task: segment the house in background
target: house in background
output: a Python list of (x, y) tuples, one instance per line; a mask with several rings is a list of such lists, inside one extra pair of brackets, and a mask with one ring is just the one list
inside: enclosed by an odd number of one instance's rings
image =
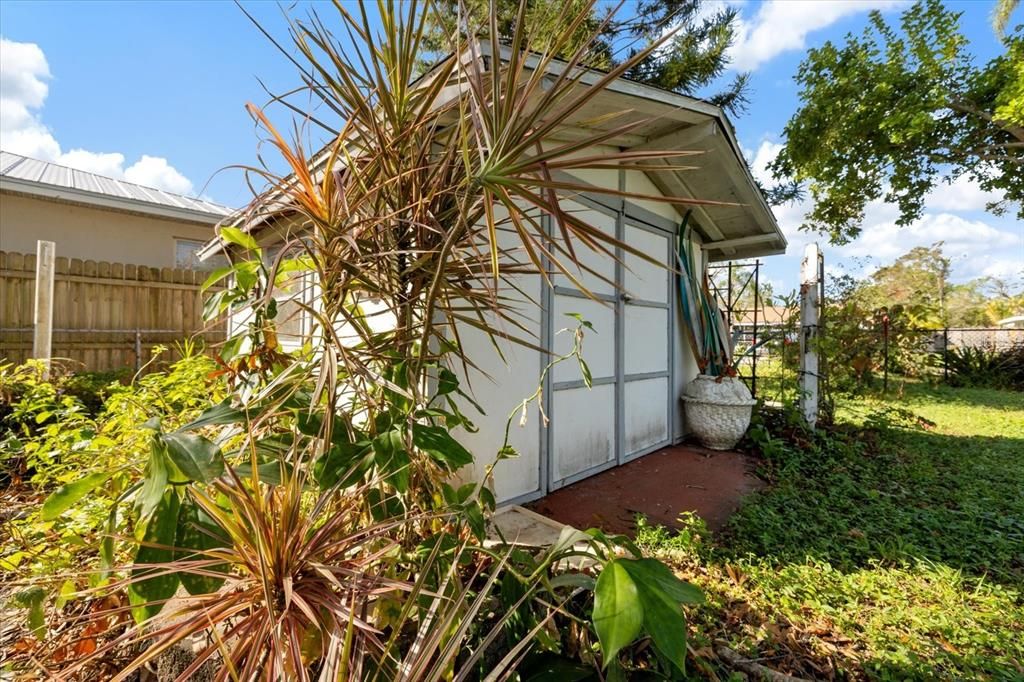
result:
[[(553, 274), (551, 288), (537, 274), (517, 279), (518, 291), (508, 291), (509, 300), (523, 305), (523, 328), (542, 348), (559, 355), (570, 351), (571, 339), (557, 331), (566, 325), (566, 314), (580, 314), (597, 330), (587, 338), (585, 355), (593, 380), (586, 382), (577, 363), (556, 364), (543, 386), (545, 414), (551, 419), (547, 429), (536, 418), (511, 432), (511, 444), (521, 456), (498, 462), (494, 472), (494, 493), (501, 504), (525, 502), (683, 440), (685, 433), (680, 395), (699, 370), (677, 314), (677, 286), (673, 275), (685, 211), (665, 202), (642, 199), (623, 201), (609, 192), (621, 188), (640, 195), (705, 199), (723, 203), (693, 208), (689, 249), (700, 254), (701, 268), (711, 262), (759, 257), (786, 252), (786, 240), (749, 170), (725, 113), (711, 103), (619, 78), (549, 136), (556, 143), (584, 139), (634, 123), (635, 127), (585, 150), (594, 156), (625, 150), (692, 150), (701, 152), (688, 171), (668, 161), (639, 170), (624, 167), (573, 170), (567, 179), (594, 189), (561, 198), (562, 209), (645, 252), (655, 263), (627, 254), (622, 263), (587, 252), (581, 259), (598, 274), (579, 272), (579, 280), (594, 296), (586, 295), (562, 274)], [(468, 325), (459, 332), (461, 345), (477, 366), (456, 369), (486, 414), (473, 416), (478, 432), (456, 434), (466, 447), (480, 456), (465, 478), (479, 478), (502, 442), (507, 419), (525, 397), (534, 392), (551, 355), (508, 342), (500, 344), (504, 359), (495, 354), (490, 336)], [(240, 214), (234, 221), (268, 250), (304, 229), (299, 215), (293, 224), (283, 211), (273, 220), (251, 220)], [(308, 316), (279, 338), (283, 345), (300, 345), (304, 336), (318, 333)], [(203, 250), (204, 256), (219, 253), (230, 245), (216, 240)], [(591, 87), (601, 75), (586, 72), (577, 87)], [(316, 306), (316, 293), (306, 288), (304, 304)], [(317, 173), (326, 151), (312, 161), (312, 172)], [(245, 323), (238, 313), (228, 327)], [(557, 76), (558, 63), (547, 66)]]
[(0, 150), (0, 362), (22, 362), (35, 354), (33, 339), (37, 240), (53, 241), (56, 247), (51, 355), (71, 368), (98, 371), (140, 368), (149, 361), (153, 346), (169, 347), (160, 362), (170, 362), (181, 355), (175, 343), (197, 335), (210, 345), (223, 339), (223, 325), (204, 320), (201, 285), (207, 275), (203, 271), (219, 265), (216, 259), (200, 263), (196, 252), (214, 235), (214, 226), (232, 211), (215, 203), (109, 178)]
[(231, 212), (229, 208), (201, 199), (176, 194), (98, 175), (11, 153), (0, 151), (0, 251), (35, 254), (37, 240), (55, 241), (57, 256), (75, 259), (113, 262), (161, 268), (209, 268), (215, 266), (213, 262), (199, 263), (196, 253), (213, 235), (213, 226)]

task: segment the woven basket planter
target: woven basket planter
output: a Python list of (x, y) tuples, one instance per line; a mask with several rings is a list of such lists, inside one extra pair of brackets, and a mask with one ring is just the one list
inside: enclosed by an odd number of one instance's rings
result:
[(699, 374), (686, 388), (682, 397), (685, 407), (685, 418), (687, 427), (705, 447), (717, 450), (731, 450), (742, 439), (751, 421), (752, 409), (756, 402), (742, 381), (734, 377), (721, 378)]

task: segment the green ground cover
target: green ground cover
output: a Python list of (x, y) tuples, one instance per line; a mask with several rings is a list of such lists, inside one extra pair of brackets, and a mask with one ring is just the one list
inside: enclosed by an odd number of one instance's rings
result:
[(771, 667), (816, 679), (830, 677), (885, 680), (928, 679), (1024, 680), (1024, 395), (1004, 391), (934, 387), (905, 382), (888, 399), (877, 396), (839, 402), (835, 432), (825, 437), (811, 437), (789, 428), (781, 415), (753, 432), (765, 459), (764, 472), (773, 485), (748, 499), (723, 533), (710, 537), (693, 518), (687, 531), (677, 534), (643, 526), (638, 538), (651, 553), (671, 557), (678, 570), (708, 591), (711, 608), (704, 611), (696, 640), (711, 650), (724, 644)]

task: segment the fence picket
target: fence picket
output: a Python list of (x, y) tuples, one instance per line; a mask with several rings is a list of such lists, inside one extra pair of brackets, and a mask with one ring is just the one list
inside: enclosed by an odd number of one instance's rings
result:
[[(202, 273), (172, 268), (158, 269), (140, 265), (76, 259), (57, 257), (55, 269), (53, 357), (71, 360), (72, 367), (98, 371), (111, 370), (145, 364), (154, 345), (161, 344), (174, 349), (175, 342), (194, 335), (210, 346), (224, 340), (224, 322), (206, 325), (201, 317), (203, 296), (199, 286), (205, 278)], [(35, 255), (0, 251), (0, 362), (22, 362), (32, 356), (32, 300), (34, 287)], [(136, 352), (136, 331), (141, 335), (142, 354)], [(164, 357), (162, 365), (179, 357), (175, 351)]]

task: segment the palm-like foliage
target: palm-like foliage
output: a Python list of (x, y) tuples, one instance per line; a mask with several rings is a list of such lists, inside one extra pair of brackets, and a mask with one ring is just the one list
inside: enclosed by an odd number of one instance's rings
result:
[[(644, 121), (598, 128), (588, 138), (566, 143), (552, 142), (552, 134), (573, 118), (578, 122), (583, 108), (659, 45), (654, 44), (603, 74), (582, 67), (598, 40), (600, 25), (579, 45), (580, 30), (588, 25), (593, 3), (568, 5), (558, 22), (565, 28), (542, 44), (530, 44), (523, 30), (516, 29), (507, 46), (487, 40), (466, 42), (461, 36), (479, 33), (471, 26), (450, 35), (450, 56), (419, 78), (416, 65), (432, 8), (414, 2), (380, 4), (381, 30), (376, 31), (362, 4), (355, 16), (337, 2), (338, 20), (353, 46), (344, 45), (318, 16), (292, 24), (292, 37), (302, 61), (295, 60), (319, 112), (329, 112), (343, 122), (338, 131), (310, 115), (307, 120), (329, 130), (334, 139), (315, 156), (277, 131), (263, 111), (249, 107), (287, 163), (288, 177), (260, 170), (274, 190), (257, 198), (248, 211), (247, 222), (275, 221), (288, 223), (291, 248), (306, 252), (321, 304), (312, 309), (325, 351), (317, 373), (322, 391), (317, 397), (333, 408), (342, 384), (348, 397), (356, 397), (370, 424), (382, 389), (393, 390), (422, 406), (428, 371), (444, 356), (472, 365), (459, 344), (460, 330), (475, 326), (493, 337), (533, 344), (512, 301), (523, 275), (562, 273), (582, 288), (580, 250), (592, 250), (613, 258), (616, 250), (646, 256), (562, 208), (561, 199), (589, 188), (559, 173), (582, 168), (643, 168), (645, 161), (691, 154), (680, 150), (594, 154), (587, 150), (643, 125)], [(615, 112), (597, 121), (606, 125), (617, 118)], [(672, 198), (680, 204), (705, 203), (692, 199)], [(564, 62), (555, 57), (576, 45)], [(403, 377), (384, 371), (397, 365)], [(492, 25), (487, 35), (500, 34)]]
[[(362, 2), (354, 15), (338, 1), (333, 29), (316, 15), (291, 25), (297, 64), (313, 104), (303, 121), (330, 130), (331, 142), (313, 155), (304, 148), (300, 127), (289, 141), (259, 108), (249, 108), (288, 167), (285, 176), (255, 168), (271, 186), (248, 207), (243, 228), (267, 225), (283, 235), (285, 248), (268, 260), (255, 239), (233, 226), (221, 234), (251, 256), (219, 275), (235, 275), (233, 284), (215, 299), (215, 307), (247, 301), (251, 313), (241, 362), (224, 365), (238, 380), (236, 408), (211, 408), (220, 416), (203, 424), (245, 424), (217, 438), (228, 453), (226, 470), (155, 486), (171, 512), (148, 506), (138, 516), (146, 538), (124, 587), (136, 596), (135, 614), (153, 615), (177, 587), (177, 578), (158, 591), (160, 577), (177, 573), (198, 588), (160, 623), (132, 630), (109, 646), (150, 641), (134, 668), (195, 633), (211, 638), (193, 668), (217, 654), (224, 663), (220, 678), (307, 679), (317, 670), (323, 679), (471, 679), (510, 615), (479, 617), (502, 570), (502, 559), (465, 549), (466, 537), (483, 535), (481, 508), (494, 506), (481, 485), (453, 490), (443, 480), (473, 458), (447, 431), (464, 420), (451, 398), (459, 383), (449, 364), (474, 365), (460, 342), (460, 330), (476, 328), (493, 339), (533, 344), (514, 301), (529, 297), (521, 278), (567, 277), (585, 292), (583, 253), (647, 255), (583, 220), (561, 203), (581, 190), (635, 196), (612, 188), (595, 188), (573, 180), (568, 170), (602, 168), (644, 169), (647, 161), (690, 155), (688, 150), (598, 153), (589, 150), (635, 130), (646, 122), (615, 123), (626, 111), (583, 122), (584, 111), (620, 77), (658, 46), (657, 42), (603, 74), (585, 68), (602, 27), (588, 27), (595, 1), (567, 6), (559, 20), (564, 30), (532, 45), (523, 30), (524, 1), (509, 44), (463, 38), (481, 33), (466, 22), (451, 36), (450, 57), (416, 77), (431, 5), (381, 1), (376, 30)], [(306, 271), (319, 303), (300, 303), (316, 321), (309, 354), (293, 357), (279, 353), (274, 289), (294, 280), (295, 268)], [(190, 500), (210, 519), (207, 539), (171, 548), (156, 530), (181, 518), (180, 499)], [(424, 563), (414, 555), (428, 537), (446, 537), (458, 545)], [(495, 666), (502, 675), (526, 652), (531, 634), (506, 647)], [(571, 142), (556, 142), (554, 133), (570, 122), (594, 133)], [(464, 514), (450, 524), (420, 522), (448, 504)], [(220, 457), (219, 445), (192, 439), (209, 461)], [(396, 620), (376, 610), (389, 598), (401, 606)], [(197, 551), (170, 561), (146, 558), (199, 546)], [(521, 600), (535, 599), (540, 578), (527, 580)], [(268, 463), (281, 480), (260, 480)], [(487, 35), (499, 35), (493, 10)], [(679, 204), (711, 203), (685, 198), (667, 198)], [(343, 122), (332, 131), (323, 118)]]

